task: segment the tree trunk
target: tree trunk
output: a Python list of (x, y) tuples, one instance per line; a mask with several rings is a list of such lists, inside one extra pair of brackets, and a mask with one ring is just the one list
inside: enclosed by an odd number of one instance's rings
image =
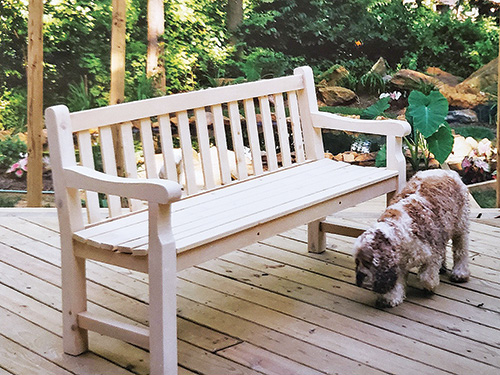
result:
[(239, 41), (235, 33), (241, 24), (243, 20), (243, 0), (228, 0), (227, 9), (227, 29), (229, 33), (230, 37), (230, 42), (233, 46)]
[(147, 71), (147, 77), (152, 77), (154, 80), (156, 90), (157, 89), (164, 93), (166, 90), (166, 82), (165, 71), (161, 56), (163, 55), (164, 50), (163, 35), (165, 31), (164, 22), (165, 24), (164, 9), (164, 5), (163, 0), (148, 0), (148, 10), (147, 14), (148, 20), (148, 38), (147, 61), (146, 69)]
[(43, 163), (42, 159), (43, 149), (42, 137), (43, 123), (43, 38), (42, 34), (43, 18), (43, 0), (29, 0), (29, 7), (28, 38), (28, 62), (27, 66), (28, 106), (27, 110), (28, 130), (28, 161), (27, 184), (27, 202), (29, 207), (39, 207), (42, 205), (43, 171)]
[[(117, 104), (124, 102), (125, 78), (125, 59), (126, 37), (126, 0), (112, 0), (112, 18), (111, 41), (111, 76), (110, 105)], [(113, 139), (118, 176), (122, 176), (124, 172), (124, 161), (121, 143), (120, 128), (117, 126), (113, 126)]]

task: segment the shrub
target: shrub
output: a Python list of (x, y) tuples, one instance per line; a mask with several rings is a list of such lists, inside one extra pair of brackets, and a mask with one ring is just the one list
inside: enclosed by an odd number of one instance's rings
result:
[(23, 154), (27, 153), (27, 147), (25, 143), (19, 139), (18, 135), (14, 136), (10, 136), (0, 141), (0, 170), (7, 170), (12, 165), (20, 160)]

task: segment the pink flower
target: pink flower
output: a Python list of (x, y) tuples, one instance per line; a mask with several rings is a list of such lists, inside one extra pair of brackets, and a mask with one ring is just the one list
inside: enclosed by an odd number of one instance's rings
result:
[(24, 173), (22, 169), (19, 169), (15, 171), (15, 173), (19, 178), (22, 177), (23, 173)]

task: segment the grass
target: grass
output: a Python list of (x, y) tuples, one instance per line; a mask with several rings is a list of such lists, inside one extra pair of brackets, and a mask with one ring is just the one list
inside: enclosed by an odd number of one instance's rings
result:
[(481, 208), (495, 208), (496, 206), (496, 190), (494, 189), (489, 189), (487, 190), (475, 191), (471, 192), (472, 195)]
[(21, 196), (14, 194), (4, 193), (0, 193), (0, 207), (15, 207), (16, 204), (21, 200)]

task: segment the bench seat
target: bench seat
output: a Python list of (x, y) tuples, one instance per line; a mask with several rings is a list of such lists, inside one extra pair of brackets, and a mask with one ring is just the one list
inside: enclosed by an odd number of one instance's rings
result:
[[(200, 257), (204, 260), (208, 260), (240, 247), (311, 221), (358, 203), (356, 193), (362, 196), (359, 201), (367, 199), (367, 194), (374, 197), (393, 191), (397, 185), (397, 171), (368, 167), (362, 167), (327, 159), (323, 159), (293, 166), (277, 172), (272, 172), (242, 182), (238, 182), (172, 203), (172, 229), (178, 253), (178, 270), (200, 263)], [(148, 254), (148, 212), (144, 210), (106, 221), (74, 233), (76, 242), (113, 252), (142, 256)], [(237, 241), (230, 240), (237, 237)]]

